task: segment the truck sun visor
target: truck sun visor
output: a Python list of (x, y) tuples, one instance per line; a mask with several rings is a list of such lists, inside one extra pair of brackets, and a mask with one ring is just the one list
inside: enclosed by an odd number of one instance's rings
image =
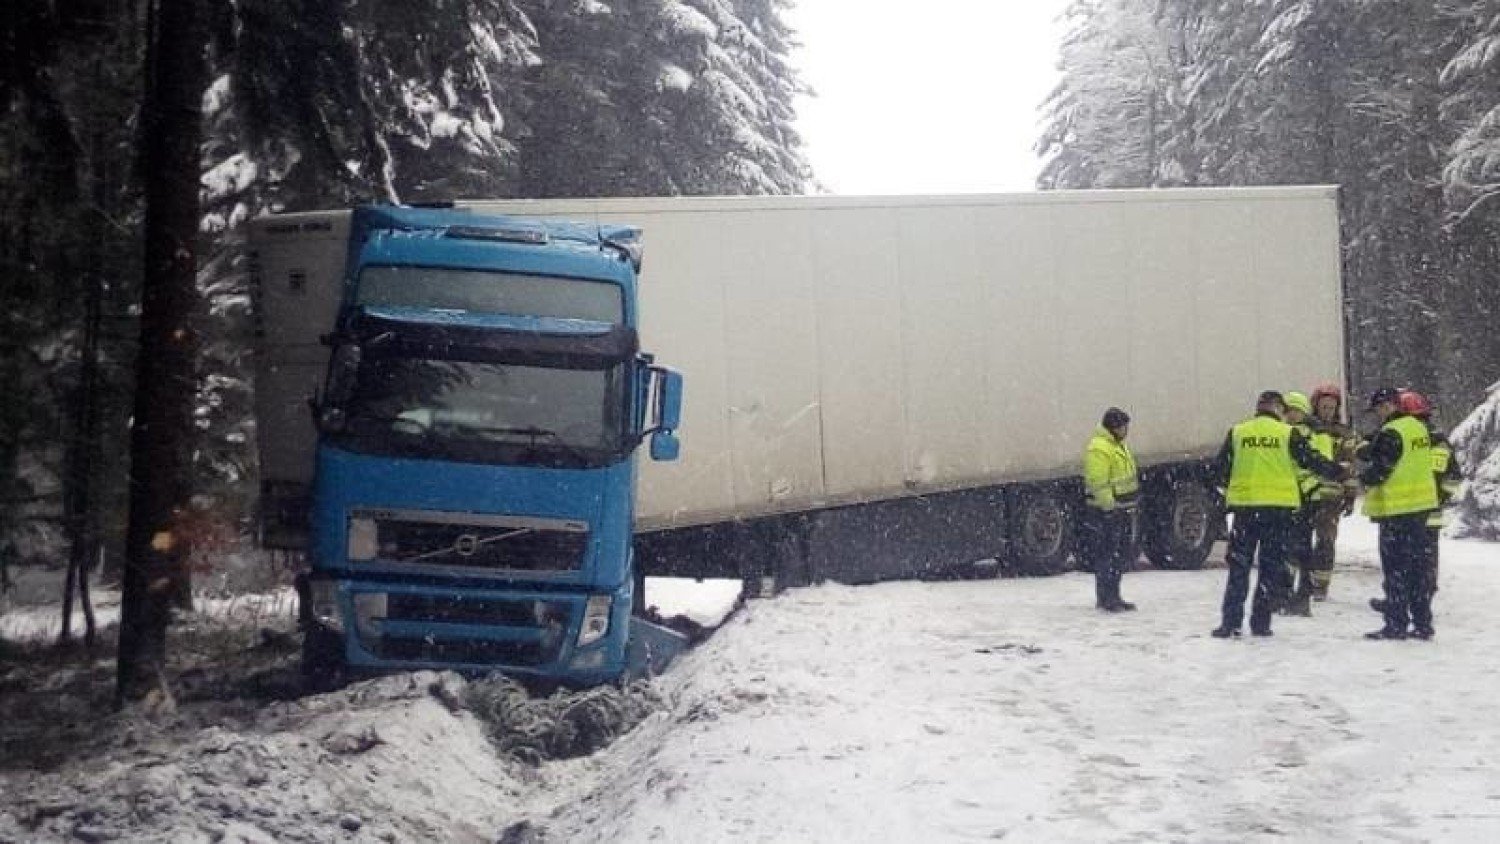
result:
[(446, 231), (446, 237), (460, 239), (483, 240), (540, 245), (549, 243), (549, 236), (546, 231), (523, 228), (504, 228), (484, 226), (450, 226)]
[(353, 317), (345, 337), (364, 346), (365, 354), (375, 357), (404, 357), (461, 360), (574, 369), (605, 369), (635, 357), (639, 347), (637, 332), (632, 328), (620, 325), (599, 324), (600, 331), (554, 332), (401, 320), (375, 315), (362, 311)]

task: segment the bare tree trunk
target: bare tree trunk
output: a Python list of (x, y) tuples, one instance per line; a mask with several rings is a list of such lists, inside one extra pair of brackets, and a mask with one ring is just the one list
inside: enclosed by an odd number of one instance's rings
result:
[[(104, 291), (101, 244), (104, 232), (95, 237), (84, 271), (89, 275), (89, 287), (86, 296), (80, 370), (73, 400), (72, 436), (69, 443), (65, 519), (70, 545), (70, 556), (65, 585), (60, 641), (67, 642), (71, 637), (72, 608), (75, 591), (86, 602), (87, 581), (98, 543), (93, 474), (97, 463), (99, 402), (98, 389), (99, 339)], [(96, 210), (102, 208), (104, 187), (101, 173), (104, 144), (96, 128), (90, 146), (92, 176), (91, 196)], [(103, 74), (97, 61), (95, 67), (96, 78)], [(88, 638), (92, 643), (93, 629), (90, 623)]]
[(68, 642), (71, 638), (72, 606), (77, 577), (77, 565), (76, 554), (78, 546), (75, 542), (66, 571), (62, 607), (61, 624), (58, 639), (59, 644)]
[[(97, 640), (97, 624), (89, 588), (89, 578), (92, 566), (85, 566), (83, 570), (79, 585), (79, 594), (81, 607), (85, 618), (85, 644), (88, 649), (92, 650)], [(102, 547), (96, 538), (94, 543), (98, 564), (101, 568), (103, 561)]]
[(197, 344), (189, 322), (196, 306), (195, 251), (199, 214), (201, 102), (207, 75), (206, 11), (201, 0), (156, 0), (149, 18), (148, 55), (140, 147), (145, 201), (145, 268), (131, 448), (130, 495), (117, 673), (117, 702), (142, 695), (165, 672), (167, 631), (174, 594), (188, 558), (188, 537), (180, 530), (181, 514), (189, 498), (193, 401), (196, 391), (195, 361)]

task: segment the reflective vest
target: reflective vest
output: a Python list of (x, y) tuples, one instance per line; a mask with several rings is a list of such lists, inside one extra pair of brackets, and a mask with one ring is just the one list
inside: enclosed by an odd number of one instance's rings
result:
[[(1317, 474), (1299, 465), (1296, 467), (1298, 488), (1304, 502), (1318, 499), (1319, 490), (1322, 486), (1322, 481)], [(1311, 439), (1314, 435), (1312, 430), (1307, 424), (1303, 423), (1290, 426), (1306, 439)]]
[(1225, 503), (1231, 508), (1264, 507), (1295, 509), (1301, 505), (1301, 492), (1298, 482), (1298, 468), (1291, 455), (1290, 444), (1293, 428), (1283, 421), (1267, 416), (1257, 416), (1233, 426), (1230, 433), (1232, 462)]
[(1386, 481), (1367, 490), (1363, 511), (1366, 516), (1376, 519), (1429, 512), (1438, 508), (1438, 485), (1433, 472), (1434, 466), (1430, 433), (1421, 420), (1408, 416), (1402, 416), (1391, 420), (1381, 427), (1382, 432), (1392, 432), (1401, 438), (1401, 455)]
[(1138, 494), (1139, 486), (1137, 465), (1134, 457), (1124, 442), (1118, 440), (1106, 429), (1101, 426), (1088, 443), (1084, 456), (1084, 478), (1088, 505), (1107, 510), (1119, 505), (1133, 505)]
[[(1323, 457), (1331, 462), (1336, 462), (1339, 443), (1331, 431), (1319, 428), (1311, 430), (1309, 441), (1315, 450)], [(1343, 498), (1345, 486), (1340, 482), (1327, 480), (1309, 472), (1316, 481), (1311, 497), (1313, 501), (1324, 501)]]
[(1434, 477), (1437, 482), (1440, 506), (1431, 513), (1427, 520), (1427, 527), (1441, 529), (1446, 525), (1445, 511), (1443, 507), (1457, 494), (1461, 481), (1448, 475), (1452, 458), (1451, 448), (1445, 437), (1434, 434), (1431, 439), (1431, 451)]

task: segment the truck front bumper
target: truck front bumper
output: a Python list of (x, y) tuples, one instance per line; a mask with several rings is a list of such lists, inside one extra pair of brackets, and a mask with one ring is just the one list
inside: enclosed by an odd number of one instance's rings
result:
[[(360, 671), (436, 669), (479, 673), (498, 672), (577, 685), (595, 685), (616, 680), (624, 673), (633, 589), (631, 581), (606, 596), (598, 593), (510, 588), (474, 588), (345, 579), (313, 574), (309, 580), (310, 621), (341, 637), (345, 665)], [(608, 623), (603, 632), (580, 638), (593, 596), (596, 613), (604, 597), (608, 597)]]

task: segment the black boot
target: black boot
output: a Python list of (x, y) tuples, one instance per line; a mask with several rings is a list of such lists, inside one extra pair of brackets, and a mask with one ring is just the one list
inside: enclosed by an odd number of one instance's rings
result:
[(1226, 639), (1233, 637), (1238, 638), (1241, 634), (1241, 630), (1236, 627), (1230, 627), (1226, 625), (1213, 630), (1210, 635), (1215, 638)]
[(1131, 611), (1136, 609), (1134, 604), (1124, 601), (1120, 595), (1119, 575), (1100, 577), (1096, 576), (1096, 608), (1112, 613)]
[(1407, 633), (1403, 630), (1387, 627), (1365, 634), (1365, 638), (1371, 640), (1403, 640), (1407, 638)]

